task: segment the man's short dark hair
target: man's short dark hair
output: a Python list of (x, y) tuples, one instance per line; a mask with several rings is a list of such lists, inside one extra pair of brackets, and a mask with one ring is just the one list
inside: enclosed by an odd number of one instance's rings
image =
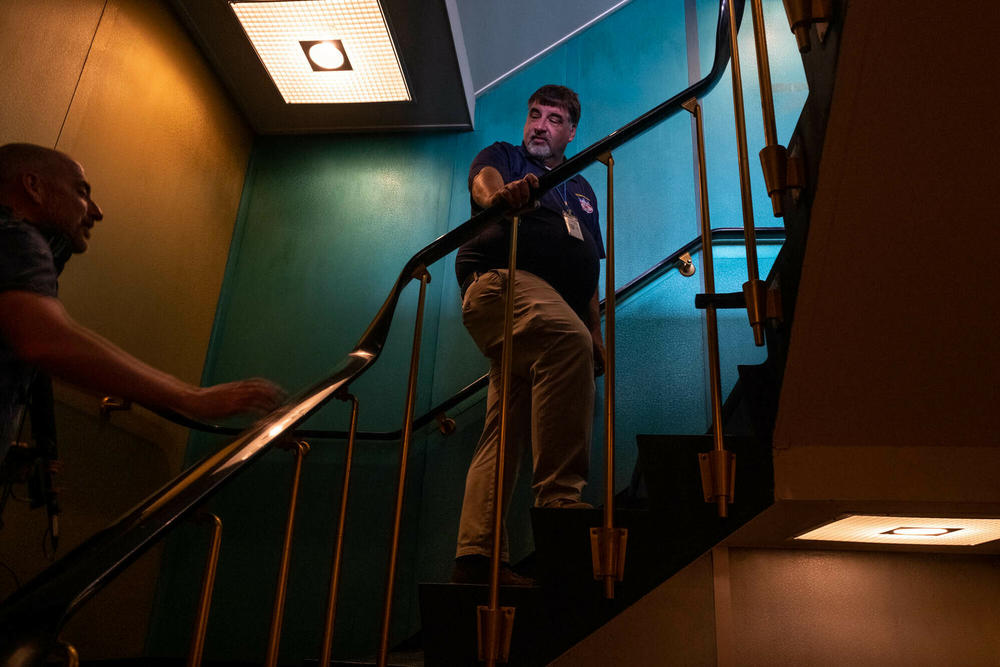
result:
[(51, 167), (58, 157), (69, 159), (65, 154), (50, 148), (28, 143), (11, 143), (0, 146), (0, 185), (5, 186), (12, 184), (23, 172), (34, 170), (44, 170)]
[(564, 86), (550, 84), (543, 86), (533, 93), (528, 102), (528, 106), (537, 103), (548, 106), (561, 106), (568, 112), (572, 126), (577, 126), (580, 117), (581, 109), (577, 94), (569, 88)]

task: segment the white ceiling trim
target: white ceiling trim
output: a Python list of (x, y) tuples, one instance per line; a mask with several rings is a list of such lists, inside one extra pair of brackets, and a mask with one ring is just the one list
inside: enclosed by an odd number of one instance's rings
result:
[(631, 0), (621, 0), (621, 1), (599, 14), (550, 45), (475, 91), (475, 97), (480, 96), (506, 79), (529, 66), (572, 38), (627, 4)]

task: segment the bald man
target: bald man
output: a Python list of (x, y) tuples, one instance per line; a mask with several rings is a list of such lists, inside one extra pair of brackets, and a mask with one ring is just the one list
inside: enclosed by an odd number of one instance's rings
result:
[(205, 387), (196, 387), (146, 364), (72, 320), (58, 297), (58, 277), (69, 257), (86, 251), (95, 223), (103, 219), (101, 208), (95, 203), (82, 166), (64, 153), (32, 144), (8, 144), (0, 147), (0, 439), (1, 460), (16, 434), (33, 376), (38, 370), (93, 392), (120, 396), (152, 408), (167, 408), (197, 419), (216, 419), (243, 413), (264, 413), (278, 406), (284, 397), (282, 390), (267, 380), (253, 379)]

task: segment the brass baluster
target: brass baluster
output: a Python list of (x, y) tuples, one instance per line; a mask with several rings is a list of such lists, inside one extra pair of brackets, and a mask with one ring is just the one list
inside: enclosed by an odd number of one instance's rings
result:
[[(728, 513), (728, 503), (732, 502), (734, 487), (735, 458), (732, 453), (725, 450), (722, 432), (722, 404), (717, 316), (714, 304), (709, 302), (706, 308), (706, 329), (708, 349), (712, 418), (713, 448), (711, 452), (699, 454), (699, 458), (705, 502), (716, 502), (719, 517), (726, 517)], [(701, 217), (700, 221), (703, 252), (703, 272), (706, 294), (711, 295), (715, 293), (713, 253), (707, 185), (702, 109), (697, 99), (690, 99), (682, 106), (694, 115), (696, 127)]]
[(764, 316), (765, 288), (763, 282), (759, 280), (752, 198), (747, 152), (746, 133), (742, 84), (739, 61), (737, 32), (734, 2), (728, 2), (733, 92), (742, 206), (748, 275), (748, 281), (742, 286), (746, 301), (749, 321), (753, 331), (754, 341), (757, 346), (764, 346)]
[(303, 441), (295, 441), (284, 447), (292, 451), (296, 458), (284, 537), (279, 568), (279, 574), (274, 606), (270, 625), (267, 649), (266, 667), (275, 667), (277, 663), (285, 601), (287, 590), (287, 584), (290, 562), (290, 554), (293, 534), (295, 513), (304, 456), (309, 452), (309, 444)]
[(499, 607), (499, 583), (501, 562), (504, 502), (503, 493), (505, 474), (505, 457), (508, 433), (508, 416), (510, 381), (512, 372), (514, 303), (519, 216), (514, 216), (511, 223), (509, 258), (506, 290), (504, 331), (501, 367), (501, 393), (500, 434), (494, 480), (493, 537), (488, 606), (477, 606), (477, 639), (479, 660), (486, 662), (487, 667), (494, 667), (498, 661), (507, 663), (514, 618), (514, 607)]
[(430, 280), (430, 275), (425, 266), (421, 265), (414, 271), (413, 278), (420, 280), (420, 287), (405, 406), (398, 481), (389, 560), (386, 590), (379, 647), (376, 660), (378, 667), (387, 667), (388, 647), (395, 579), (405, 488), (408, 455), (412, 437), (412, 427), (419, 359), (423, 313), (427, 285)]
[(197, 518), (199, 522), (208, 523), (211, 527), (209, 549), (203, 576), (196, 615), (195, 628), (190, 647), (186, 667), (197, 667), (201, 665), (213, 592), (218, 560), (221, 548), (222, 523), (220, 518), (212, 513), (204, 512), (199, 514)]
[(359, 408), (358, 399), (353, 395), (345, 391), (336, 395), (340, 400), (350, 401), (352, 405), (345, 464), (335, 542), (333, 562), (331, 569), (330, 582), (327, 607), (324, 622), (319, 665), (329, 665), (336, 614), (336, 606), (339, 587), (347, 507)]
[(609, 600), (614, 598), (615, 582), (623, 579), (627, 529), (614, 528), (614, 474), (615, 466), (614, 455), (615, 373), (615, 274), (614, 251), (614, 201), (613, 176), (614, 158), (609, 152), (597, 158), (607, 166), (607, 207), (606, 218), (607, 228), (605, 310), (605, 342), (606, 356), (604, 389), (605, 411), (605, 500), (602, 527), (590, 528), (592, 561), (594, 579), (603, 581), (604, 597)]

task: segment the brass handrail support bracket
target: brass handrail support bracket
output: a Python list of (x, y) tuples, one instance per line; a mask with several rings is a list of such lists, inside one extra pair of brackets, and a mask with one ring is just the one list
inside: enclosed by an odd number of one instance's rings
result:
[(695, 114), (698, 102), (697, 98), (691, 98), (680, 105), (691, 114)]
[(415, 280), (420, 280), (425, 279), (428, 284), (431, 282), (431, 275), (428, 270), (424, 264), (421, 264), (416, 267), (410, 277)]
[[(481, 604), (477, 609), (477, 633), (478, 661), (483, 662), (492, 662), (507, 663), (509, 659), (515, 613), (515, 607), (500, 606), (497, 610)], [(496, 640), (492, 647), (489, 644), (491, 626), (497, 628)]]
[(805, 188), (807, 179), (805, 169), (805, 165), (797, 147), (793, 147), (788, 152), (786, 166), (786, 181), (785, 185), (791, 196), (793, 202), (797, 204), (802, 191)]
[(590, 527), (590, 533), (593, 574), (595, 581), (610, 578), (614, 581), (623, 581), (624, 573), (628, 530), (623, 528)]
[(678, 257), (676, 265), (678, 272), (685, 277), (692, 277), (697, 271), (690, 253), (685, 253)]
[(131, 409), (132, 401), (114, 396), (105, 396), (100, 400), (99, 411), (100, 417), (106, 420), (110, 419), (111, 413), (117, 411), (125, 411)]
[(748, 318), (753, 331), (755, 345), (759, 347), (764, 345), (764, 327), (767, 295), (765, 282), (755, 278), (743, 284), (743, 291), (747, 306)]
[(799, 52), (803, 54), (809, 52), (811, 45), (809, 33), (810, 26), (813, 21), (813, 0), (783, 0), (787, 18), (791, 30), (795, 36)]
[(455, 432), (456, 428), (456, 423), (454, 419), (449, 417), (446, 413), (442, 412), (435, 415), (435, 419), (438, 424), (438, 429), (441, 434), (445, 436), (449, 436)]
[(776, 144), (764, 147), (759, 153), (766, 187), (772, 203), (773, 212), (775, 217), (783, 217), (782, 196), (787, 186), (787, 174), (788, 152), (784, 146)]
[(718, 449), (698, 454), (703, 490), (704, 499), (706, 503), (716, 502), (720, 517), (727, 516), (727, 505), (733, 503), (735, 487), (735, 455), (730, 451)]
[(611, 166), (615, 163), (612, 154), (609, 152), (602, 154), (596, 158), (599, 161), (603, 164), (607, 166)]
[(809, 31), (812, 24), (816, 24), (818, 39), (823, 43), (828, 25), (833, 15), (833, 0), (783, 0), (789, 25), (796, 38), (797, 45), (800, 53), (808, 53), (811, 47)]
[(310, 446), (307, 441), (291, 438), (284, 438), (275, 442), (275, 446), (285, 451), (289, 451), (298, 456), (305, 456), (310, 450)]
[(812, 19), (816, 26), (817, 36), (821, 44), (825, 43), (825, 38), (830, 22), (833, 17), (833, 0), (812, 0)]
[(768, 322), (775, 323), (781, 323), (783, 320), (783, 309), (782, 294), (779, 283), (775, 282), (767, 287), (766, 296), (766, 318)]

